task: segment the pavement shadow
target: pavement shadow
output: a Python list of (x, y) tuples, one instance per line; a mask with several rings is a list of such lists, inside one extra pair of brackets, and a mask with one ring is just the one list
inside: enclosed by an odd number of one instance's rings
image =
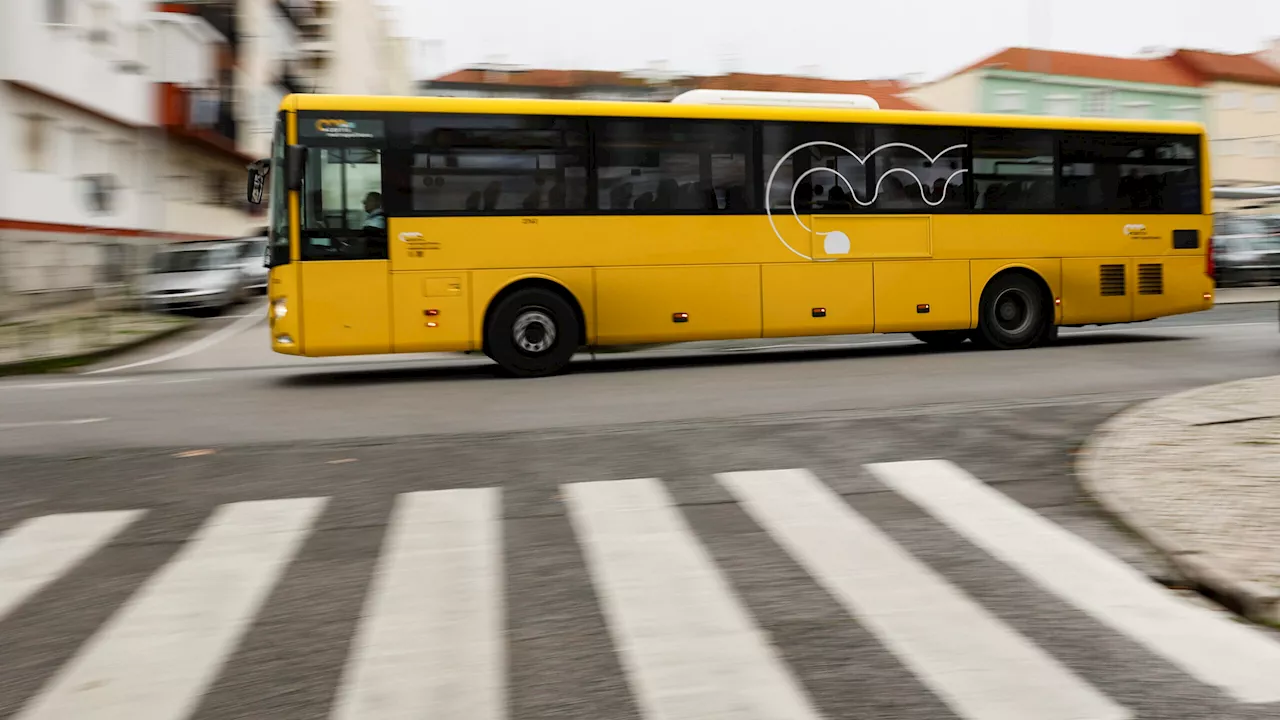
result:
[[(1008, 351), (984, 350), (967, 343), (957, 349), (940, 349), (904, 338), (902, 344), (857, 346), (841, 345), (827, 349), (811, 345), (795, 349), (712, 351), (674, 351), (670, 354), (635, 356), (610, 354), (575, 357), (568, 373), (588, 375), (702, 367), (723, 367), (785, 363), (821, 362), (835, 360), (928, 356), (963, 355)], [(278, 384), (288, 387), (352, 386), (431, 381), (488, 380), (503, 377), (493, 363), (483, 364), (415, 366), (399, 366), (391, 368), (358, 367), (304, 372), (279, 379)], [(1052, 347), (1019, 352), (1036, 352), (1051, 351), (1053, 347), (1080, 347), (1188, 340), (1184, 337), (1143, 334), (1063, 335)]]

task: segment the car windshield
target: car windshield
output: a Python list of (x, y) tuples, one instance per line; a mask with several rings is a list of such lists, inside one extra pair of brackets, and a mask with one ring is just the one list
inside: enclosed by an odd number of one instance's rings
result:
[(250, 259), (261, 259), (264, 255), (267, 243), (266, 238), (251, 240), (243, 245), (242, 257)]
[(227, 267), (229, 259), (227, 252), (219, 248), (204, 248), (167, 251), (159, 253), (155, 256), (154, 269), (156, 273), (194, 272), (212, 270)]

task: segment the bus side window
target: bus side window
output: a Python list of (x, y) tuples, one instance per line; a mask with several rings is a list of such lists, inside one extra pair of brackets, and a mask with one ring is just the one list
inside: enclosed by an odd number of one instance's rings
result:
[(316, 147), (310, 149), (305, 187), (302, 259), (307, 260), (363, 260), (387, 258), (387, 221), (382, 199), (382, 150), (374, 148), (348, 147)]

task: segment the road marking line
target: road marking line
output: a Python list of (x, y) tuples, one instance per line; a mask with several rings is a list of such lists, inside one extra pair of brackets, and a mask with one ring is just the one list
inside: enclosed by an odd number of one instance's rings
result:
[(22, 429), (55, 426), (70, 426), (91, 424), (109, 421), (112, 418), (100, 417), (95, 418), (84, 418), (68, 420), (46, 421), (37, 421), (10, 423), (0, 423), (0, 430)]
[(45, 516), (24, 521), (0, 538), (0, 619), (103, 546), (144, 513), (140, 510), (58, 514)]
[(209, 348), (261, 322), (266, 322), (266, 313), (245, 316), (210, 335), (163, 355), (123, 365), (88, 371), (81, 375), (92, 375), (113, 372), (156, 364), (184, 357)]
[(646, 718), (672, 720), (738, 717), (818, 719), (819, 715), (769, 642), (768, 637), (754, 622), (656, 479), (576, 483), (562, 486), (572, 524), (582, 546), (586, 563), (631, 687)]
[(336, 720), (369, 720), (389, 718), (473, 718), (477, 720), (501, 720), (506, 717), (504, 610), (500, 492), (497, 488), (413, 492), (400, 495), (391, 520), (331, 715)]
[(1204, 683), (1220, 688), (1242, 703), (1280, 702), (1280, 644), (1220, 613), (1192, 604), (1160, 587), (1132, 567), (1004, 495), (946, 460), (930, 460), (870, 465), (866, 467), (885, 484), (994, 557), (1107, 626), (1135, 640)]
[(126, 718), (133, 720), (177, 720), (188, 717), (246, 631), (280, 575), (297, 552), (324, 505), (326, 498), (302, 498), (237, 503), (221, 506), (189, 542), (121, 607), (18, 715), (14, 720), (42, 720)]
[(1130, 717), (1129, 711), (1116, 704), (1026, 638), (994, 616), (928, 566), (920, 562), (805, 469), (718, 474), (717, 479), (745, 509), (823, 587), (959, 716), (971, 720), (1117, 720)]
[(1105, 333), (1128, 332), (1161, 332), (1175, 330), (1210, 329), (1225, 328), (1267, 326), (1272, 326), (1276, 323), (1268, 322), (1234, 322), (1228, 323), (1172, 324), (1157, 325), (1117, 324), (1111, 327), (1089, 328), (1062, 328), (1060, 332), (1065, 336)]
[(0, 390), (45, 390), (78, 389), (86, 387), (125, 384), (136, 382), (135, 378), (120, 378), (118, 379), (107, 379), (48, 383), (31, 383), (7, 385), (0, 385)]

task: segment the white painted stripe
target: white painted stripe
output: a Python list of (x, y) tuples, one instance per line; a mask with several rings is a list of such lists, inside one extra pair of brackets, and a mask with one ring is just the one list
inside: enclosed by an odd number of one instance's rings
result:
[(0, 423), (0, 430), (6, 430), (23, 429), (58, 426), (72, 426), (92, 424), (109, 421), (110, 418), (99, 417), (97, 418), (82, 418), (66, 420), (35, 421), (6, 423)]
[(656, 479), (631, 480), (569, 484), (564, 487), (571, 522), (583, 547), (585, 559), (626, 674), (645, 717), (654, 720), (704, 720), (708, 718), (769, 718), (773, 720), (815, 719), (819, 717), (802, 688), (790, 674), (763, 631), (757, 627)]
[(500, 720), (506, 717), (504, 613), (500, 489), (490, 488), (419, 492), (400, 495), (389, 527), (370, 591), (335, 702), (332, 717), (341, 720), (384, 720), (388, 718), (466, 718), (476, 720)]
[(123, 365), (98, 369), (82, 373), (82, 375), (92, 375), (113, 372), (161, 363), (187, 356), (207, 349), (259, 323), (265, 323), (267, 319), (266, 312), (261, 314), (245, 315), (229, 325), (210, 335), (163, 355)]
[(747, 512), (848, 611), (860, 620), (894, 655), (959, 716), (972, 720), (1114, 720), (1131, 716), (1037, 646), (1000, 621), (926, 565), (915, 559), (805, 469), (720, 474), (717, 479), (737, 498)]
[(1280, 701), (1280, 644), (1220, 613), (1192, 604), (1159, 586), (1132, 567), (1013, 500), (948, 461), (930, 460), (867, 466), (881, 481), (999, 560), (1107, 626), (1135, 640), (1199, 680), (1223, 690), (1239, 701), (1257, 703)]
[(270, 590), (302, 544), (325, 502), (325, 498), (303, 498), (237, 503), (220, 507), (195, 536), (115, 613), (14, 720), (99, 720), (122, 718), (133, 720), (176, 720), (188, 717), (246, 631)]
[(23, 602), (57, 579), (104, 545), (144, 513), (140, 510), (114, 511), (49, 515), (28, 520), (17, 526), (0, 539), (0, 618), (5, 617)]
[(134, 383), (137, 379), (127, 378), (110, 379), (54, 382), (44, 383), (28, 383), (4, 385), (0, 385), (0, 390), (49, 390), (72, 389), (82, 389), (87, 387)]

